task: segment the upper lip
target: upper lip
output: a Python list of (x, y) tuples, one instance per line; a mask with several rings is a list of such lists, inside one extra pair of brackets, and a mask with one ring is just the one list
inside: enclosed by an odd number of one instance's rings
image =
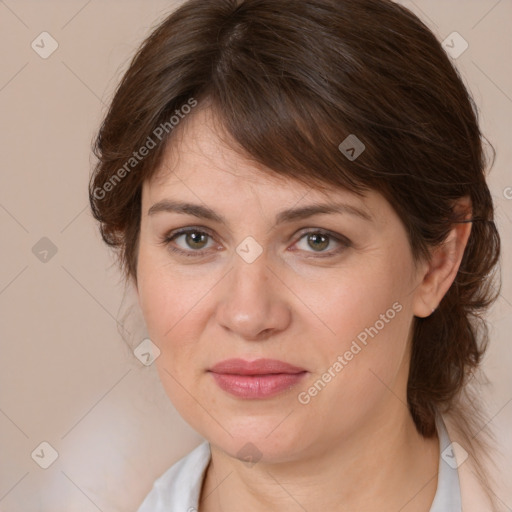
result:
[(294, 374), (306, 371), (304, 369), (279, 360), (271, 359), (258, 359), (253, 361), (249, 361), (242, 359), (228, 359), (215, 364), (210, 370), (211, 372), (225, 374), (250, 375), (283, 374)]

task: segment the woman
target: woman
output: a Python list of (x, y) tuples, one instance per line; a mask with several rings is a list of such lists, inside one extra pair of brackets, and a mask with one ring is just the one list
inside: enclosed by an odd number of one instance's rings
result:
[(387, 0), (190, 0), (169, 16), (142, 45), (121, 82), (97, 139), (95, 150), (99, 160), (90, 184), (91, 205), (105, 241), (117, 248), (126, 277), (134, 285), (155, 352), (158, 371), (168, 396), (183, 417), (206, 441), (159, 478), (138, 511), (258, 511), (289, 510), (458, 512), (476, 503), (463, 489), (475, 487), (469, 477), (476, 471), (483, 491), (489, 486), (483, 464), (482, 442), (476, 435), (477, 406), (468, 385), (481, 360), (488, 339), (480, 316), (498, 295), (490, 283), (499, 257), (499, 238), (493, 220), (493, 204), (485, 179), (486, 166), (474, 103), (434, 35), (408, 10)]

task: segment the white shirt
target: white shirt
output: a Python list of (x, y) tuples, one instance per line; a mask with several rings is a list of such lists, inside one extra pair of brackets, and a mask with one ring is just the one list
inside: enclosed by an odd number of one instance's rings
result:
[[(144, 500), (137, 512), (197, 512), (199, 507), (199, 499), (204, 477), (211, 457), (209, 441), (205, 441), (177, 462), (155, 481), (151, 490)], [(440, 445), (440, 453), (438, 475), (437, 490), (429, 512), (461, 512), (461, 497), (458, 470), (454, 461), (454, 453), (450, 446), (451, 442), (442, 417), (438, 416), (436, 422)]]

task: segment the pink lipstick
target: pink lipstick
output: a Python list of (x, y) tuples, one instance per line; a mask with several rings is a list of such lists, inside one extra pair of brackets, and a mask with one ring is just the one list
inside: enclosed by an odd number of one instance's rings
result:
[(229, 359), (216, 364), (209, 370), (220, 388), (236, 397), (248, 399), (256, 399), (269, 398), (293, 387), (303, 379), (307, 371), (303, 369), (278, 360), (270, 359), (260, 359), (253, 361), (248, 361), (241, 359)]

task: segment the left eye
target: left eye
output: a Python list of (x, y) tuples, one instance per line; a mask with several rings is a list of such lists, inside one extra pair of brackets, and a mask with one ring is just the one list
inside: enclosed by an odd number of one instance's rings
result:
[[(318, 253), (318, 257), (325, 257), (334, 255), (339, 253), (346, 248), (350, 246), (350, 242), (342, 236), (335, 236), (329, 233), (321, 231), (310, 231), (303, 234), (295, 245), (299, 245), (300, 242), (304, 240), (309, 248), (314, 250), (311, 251), (306, 248), (298, 248), (306, 252), (313, 252)], [(329, 250), (325, 250), (332, 244), (333, 241), (336, 242), (337, 248)]]
[(329, 246), (332, 239), (334, 239), (330, 235), (318, 232), (310, 232), (302, 236), (297, 243), (297, 244), (305, 239), (308, 247), (312, 248), (316, 252), (323, 252)]

